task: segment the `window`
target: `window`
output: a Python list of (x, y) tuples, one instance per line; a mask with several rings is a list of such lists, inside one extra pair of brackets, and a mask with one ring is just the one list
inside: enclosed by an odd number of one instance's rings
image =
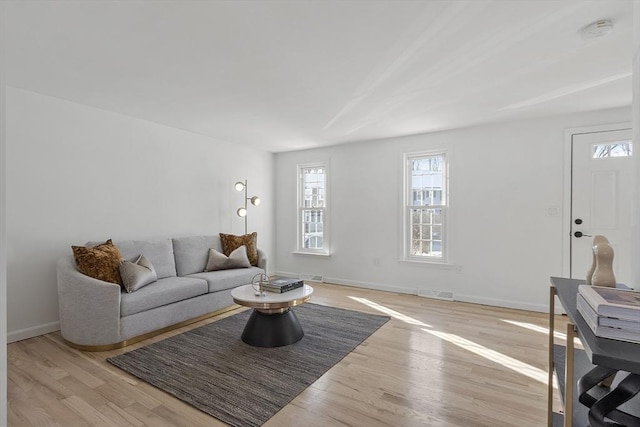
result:
[(327, 220), (327, 167), (323, 164), (308, 165), (299, 166), (298, 225), (298, 245), (297, 250), (300, 252), (322, 254), (328, 254), (328, 242), (326, 230)]
[(404, 256), (405, 260), (446, 262), (446, 224), (448, 200), (447, 177), (447, 164), (445, 152), (405, 155), (405, 198), (404, 231)]

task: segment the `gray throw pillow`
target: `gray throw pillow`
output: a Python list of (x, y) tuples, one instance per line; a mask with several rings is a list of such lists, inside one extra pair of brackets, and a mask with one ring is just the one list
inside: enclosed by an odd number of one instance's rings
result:
[(207, 264), (205, 268), (205, 272), (227, 269), (240, 268), (249, 268), (251, 265), (247, 255), (246, 247), (244, 245), (237, 248), (230, 253), (228, 257), (214, 249), (213, 248), (209, 249), (209, 256)]
[(129, 293), (133, 292), (153, 282), (157, 281), (157, 274), (152, 264), (144, 255), (140, 255), (136, 261), (132, 262), (125, 259), (121, 259), (119, 268), (124, 288)]

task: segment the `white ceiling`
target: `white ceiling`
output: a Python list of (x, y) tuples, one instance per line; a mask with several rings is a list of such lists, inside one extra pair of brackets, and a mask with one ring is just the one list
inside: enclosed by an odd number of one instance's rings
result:
[[(9, 85), (226, 140), (276, 152), (461, 127), (474, 124), (631, 105), (632, 0), (621, 0), (377, 1), (185, 1), (10, 1), (5, 4), (6, 81)], [(585, 41), (578, 31), (584, 26), (604, 17), (616, 24), (611, 36)]]

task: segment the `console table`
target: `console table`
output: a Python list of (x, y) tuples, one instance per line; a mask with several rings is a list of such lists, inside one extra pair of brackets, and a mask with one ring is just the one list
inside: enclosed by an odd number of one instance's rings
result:
[[(575, 390), (577, 382), (584, 389), (582, 399), (592, 400), (592, 408), (596, 409), (602, 406), (611, 406), (611, 401), (620, 395), (626, 398), (640, 390), (640, 344), (596, 337), (576, 309), (576, 297), (579, 284), (585, 284), (584, 280), (551, 277), (549, 319), (549, 366), (548, 389), (548, 426), (563, 426), (568, 427), (597, 426), (593, 420), (589, 421), (589, 408), (578, 401), (579, 397)], [(568, 316), (566, 335), (566, 348), (554, 344), (555, 299), (556, 295)], [(640, 395), (636, 395), (614, 411), (632, 417), (619, 425), (640, 426), (640, 408)], [(554, 371), (557, 375), (559, 388), (564, 405), (564, 415), (552, 412), (553, 392), (553, 381)], [(599, 375), (606, 377), (619, 371), (610, 389), (596, 384), (602, 379)], [(579, 338), (584, 350), (574, 349), (574, 337)]]

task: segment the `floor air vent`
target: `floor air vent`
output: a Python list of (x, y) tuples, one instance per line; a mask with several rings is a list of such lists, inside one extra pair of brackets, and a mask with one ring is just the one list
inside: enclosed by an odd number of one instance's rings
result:
[(318, 282), (323, 282), (323, 275), (319, 274), (305, 273), (300, 273), (300, 279)]
[(431, 298), (445, 300), (450, 301), (454, 301), (454, 293), (450, 291), (446, 291), (426, 289), (418, 289), (418, 296)]

